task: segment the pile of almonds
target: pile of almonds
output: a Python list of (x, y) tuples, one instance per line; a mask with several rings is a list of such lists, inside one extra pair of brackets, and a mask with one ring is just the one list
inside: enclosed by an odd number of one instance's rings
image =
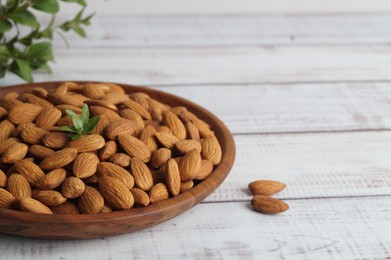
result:
[[(49, 92), (41, 87), (33, 88), (25, 93), (9, 92), (0, 102), (0, 207), (44, 214), (86, 214), (103, 213), (148, 205), (177, 195), (186, 191), (211, 174), (215, 165), (220, 163), (222, 153), (220, 145), (209, 125), (182, 106), (171, 107), (141, 92), (126, 94), (123, 88), (118, 85), (109, 83), (90, 83), (81, 85), (71, 82), (66, 82)], [(73, 141), (60, 129), (61, 126), (72, 125), (72, 119), (64, 112), (68, 108), (77, 114), (81, 114), (83, 103), (88, 105), (92, 116), (99, 116), (101, 120), (90, 135), (84, 135)]]
[(259, 180), (251, 182), (248, 186), (250, 192), (254, 195), (251, 201), (251, 204), (254, 210), (266, 214), (274, 214), (281, 213), (289, 209), (288, 204), (278, 199), (271, 197), (270, 196), (285, 189), (286, 185), (280, 182), (275, 181), (271, 180)]

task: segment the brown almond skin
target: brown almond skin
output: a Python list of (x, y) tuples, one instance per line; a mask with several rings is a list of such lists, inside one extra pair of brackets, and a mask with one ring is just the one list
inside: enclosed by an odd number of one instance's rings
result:
[(174, 135), (170, 133), (166, 132), (159, 131), (161, 132), (157, 132), (155, 135), (156, 138), (160, 144), (169, 149), (170, 149), (174, 148), (175, 144), (181, 140)]
[(73, 199), (79, 197), (85, 190), (85, 186), (84, 182), (80, 179), (75, 177), (69, 177), (65, 179), (65, 180), (62, 184), (61, 192), (64, 197), (69, 199)]
[(104, 206), (100, 212), (101, 213), (109, 213), (114, 211), (107, 205), (104, 205)]
[(15, 198), (26, 197), (31, 197), (32, 195), (32, 190), (30, 185), (26, 179), (26, 178), (19, 174), (13, 174), (9, 176), (7, 185), (7, 189)]
[(101, 106), (91, 106), (89, 107), (91, 114), (91, 115), (96, 116), (103, 115), (108, 119), (106, 120), (111, 121), (120, 118), (119, 114), (111, 109)]
[(181, 182), (180, 189), (180, 193), (182, 193), (190, 189), (194, 186), (194, 182), (192, 180), (185, 182)]
[(135, 181), (133, 176), (125, 169), (120, 166), (107, 162), (100, 162), (98, 166), (97, 172), (99, 177), (108, 176), (109, 176), (117, 179), (123, 183), (124, 183), (127, 188), (129, 189), (133, 188)]
[(143, 142), (136, 138), (132, 136), (124, 135), (118, 135), (118, 140), (121, 146), (125, 151), (126, 153), (132, 157), (134, 157), (138, 158), (144, 162), (149, 162), (149, 161), (151, 157), (151, 152), (150, 150)]
[(99, 115), (100, 119), (96, 127), (94, 128), (93, 133), (94, 134), (103, 135), (104, 131), (104, 130), (110, 121), (109, 121), (105, 115)]
[(137, 187), (145, 191), (147, 191), (151, 189), (154, 183), (150, 169), (148, 168), (144, 162), (137, 158), (132, 158), (131, 161), (131, 171), (133, 175)]
[(21, 139), (25, 142), (29, 144), (38, 144), (42, 142), (42, 138), (47, 134), (50, 133), (45, 129), (33, 126), (32, 126), (30, 127), (23, 128), (20, 134)]
[(196, 175), (195, 179), (198, 180), (202, 180), (209, 176), (212, 173), (214, 165), (213, 164), (213, 163), (208, 160), (202, 160), (201, 162), (201, 166), (199, 170)]
[(187, 136), (186, 129), (182, 122), (174, 113), (170, 111), (166, 111), (165, 113), (164, 111), (164, 122), (171, 130), (173, 134), (181, 140), (185, 140)]
[(93, 134), (89, 135), (86, 135), (82, 136), (76, 140), (68, 142), (68, 147), (71, 148), (76, 148), (79, 153), (86, 152), (92, 152), (100, 149), (105, 146), (105, 141), (103, 137), (99, 135)]
[(0, 188), (0, 208), (4, 208), (9, 209), (13, 207), (13, 204), (15, 200), (15, 197), (9, 192), (5, 189), (4, 188)]
[(8, 120), (2, 120), (0, 124), (0, 142), (2, 142), (11, 136), (15, 128), (14, 124), (12, 123)]
[(17, 125), (24, 123), (26, 123), (33, 122), (40, 112), (44, 109), (40, 106), (29, 103), (22, 103), (14, 106), (10, 111), (8, 115), (9, 120), (13, 123)]
[(131, 109), (136, 112), (143, 118), (147, 120), (151, 120), (152, 118), (149, 112), (143, 106), (138, 103), (134, 101), (129, 99), (130, 100), (128, 100), (124, 102), (123, 103), (124, 106)]
[(174, 159), (169, 159), (166, 164), (165, 171), (165, 178), (167, 186), (168, 189), (173, 196), (174, 196), (178, 195), (180, 191), (181, 181), (178, 165)]
[(61, 119), (62, 115), (61, 111), (59, 109), (52, 107), (53, 108), (49, 108), (43, 109), (37, 117), (35, 121), (36, 125), (39, 127), (48, 127), (53, 126)]
[(42, 179), (45, 175), (41, 168), (33, 162), (28, 160), (20, 160), (22, 161), (18, 161), (14, 164), (16, 171), (25, 177), (32, 187), (36, 187), (38, 182)]
[(134, 134), (136, 135), (134, 136), (139, 136), (140, 134), (143, 130), (145, 126), (145, 124), (141, 116), (137, 113), (130, 109), (124, 109), (120, 111), (120, 116), (123, 118), (128, 119), (136, 123), (137, 127)]
[(42, 190), (49, 190), (54, 189), (58, 187), (62, 184), (66, 177), (66, 171), (63, 169), (61, 168), (50, 171), (44, 177), (39, 180), (36, 187)]
[(248, 187), (250, 191), (253, 195), (272, 195), (283, 190), (286, 186), (285, 184), (276, 181), (268, 180), (258, 180), (251, 182), (248, 186)]
[(16, 143), (12, 145), (11, 145), (8, 150), (3, 153), (2, 158), (2, 162), (10, 164), (18, 161), (23, 159), (26, 155), (28, 151), (28, 147), (26, 144), (22, 143)]
[(98, 157), (94, 154), (90, 153), (82, 153), (78, 155), (74, 161), (73, 166), (73, 173), (76, 177), (81, 178), (85, 178), (89, 177), (93, 175), (97, 172), (97, 167), (99, 163), (100, 162)]
[(43, 108), (51, 108), (54, 106), (50, 102), (45, 99), (39, 97), (35, 95), (29, 93), (25, 93), (20, 96), (20, 98), (21, 100), (27, 103), (31, 103), (39, 106)]
[(137, 188), (133, 188), (130, 190), (134, 198), (135, 205), (136, 204), (142, 206), (146, 206), (150, 204), (150, 201), (149, 196), (144, 190)]
[(188, 138), (191, 139), (199, 141), (200, 139), (200, 134), (198, 128), (191, 122), (187, 122), (185, 126), (186, 128)]
[(155, 203), (160, 201), (165, 200), (169, 198), (169, 194), (166, 186), (162, 183), (158, 183), (154, 185), (149, 192), (150, 200), (151, 203)]
[[(198, 129), (201, 137), (205, 137), (204, 138), (209, 136), (213, 136), (215, 135), (213, 131), (212, 131), (207, 123), (202, 120), (197, 118), (192, 118), (191, 121)], [(185, 112), (188, 113), (189, 113), (189, 111)]]
[(67, 165), (73, 161), (76, 157), (78, 153), (76, 149), (72, 148), (65, 148), (63, 149), (58, 151), (51, 155), (47, 157), (41, 162), (39, 166), (44, 170), (52, 170), (57, 168), (61, 168)]
[(133, 121), (126, 119), (122, 118), (118, 118), (110, 122), (107, 126), (105, 130), (106, 137), (112, 140), (116, 139), (118, 135), (122, 134), (131, 135), (137, 130), (137, 126)]
[(262, 195), (255, 195), (252, 199), (251, 204), (254, 210), (266, 214), (276, 214), (281, 213), (289, 209), (289, 205), (282, 201), (268, 196)]
[(124, 167), (128, 167), (130, 164), (131, 157), (129, 155), (122, 153), (117, 153), (110, 157), (109, 161), (119, 166)]
[(133, 196), (129, 189), (126, 187), (124, 183), (115, 178), (107, 176), (99, 177), (98, 186), (99, 184), (99, 189), (108, 205), (113, 208), (118, 210), (129, 209), (133, 206), (134, 202)]
[(34, 190), (32, 194), (32, 197), (47, 206), (55, 206), (59, 205), (63, 203), (67, 200), (60, 192), (52, 190), (40, 190), (36, 189), (38, 190)]
[(110, 157), (117, 153), (117, 145), (115, 141), (111, 140), (111, 141), (106, 142), (105, 146), (99, 151), (99, 159), (102, 161), (108, 160)]
[(44, 145), (45, 146), (54, 149), (60, 149), (64, 148), (67, 144), (69, 140), (69, 138), (62, 132), (52, 132), (45, 134), (42, 138), (42, 142)]
[(219, 164), (221, 160), (222, 156), (222, 152), (221, 147), (216, 137), (214, 136), (207, 136), (209, 137), (205, 137), (202, 141), (202, 151), (201, 153), (203, 158), (208, 160), (212, 162), (215, 165)]
[(54, 154), (55, 152), (55, 151), (47, 147), (40, 145), (34, 145), (30, 146), (28, 151), (34, 158), (42, 160), (43, 159), (50, 155)]
[(183, 182), (184, 182), (192, 180), (196, 178), (198, 172), (199, 172), (201, 165), (201, 157), (199, 153), (198, 153), (196, 149), (194, 149), (187, 153), (186, 153), (179, 163), (179, 169), (182, 183)]
[(92, 214), (99, 213), (102, 209), (104, 206), (104, 199), (102, 195), (99, 191), (92, 187), (88, 186), (86, 186), (84, 191), (78, 199), (77, 202), (78, 207), (81, 213), (86, 214)]
[(0, 143), (0, 155), (3, 155), (13, 144), (21, 142), (20, 141), (20, 139), (14, 137), (11, 137), (1, 142)]
[(172, 153), (171, 150), (170, 150), (166, 148), (160, 148), (154, 152), (152, 156), (151, 163), (152, 167), (157, 168), (161, 167), (162, 165), (166, 163), (169, 158), (171, 158)]
[(196, 140), (192, 140), (190, 139), (188, 140), (183, 140), (176, 143), (175, 146), (176, 150), (182, 154), (184, 154), (190, 151), (190, 150), (195, 149), (197, 150), (197, 152), (201, 153), (202, 147), (200, 142)]
[(15, 200), (15, 204), (18, 209), (22, 211), (35, 213), (40, 214), (53, 214), (49, 207), (48, 207), (39, 201), (32, 198), (22, 197), (24, 198), (19, 198)]
[(0, 188), (2, 188), (6, 187), (7, 181), (7, 177), (5, 173), (1, 170), (0, 171)]
[(50, 207), (51, 211), (55, 214), (80, 214), (79, 210), (75, 204), (69, 201), (67, 201), (57, 206), (54, 206)]

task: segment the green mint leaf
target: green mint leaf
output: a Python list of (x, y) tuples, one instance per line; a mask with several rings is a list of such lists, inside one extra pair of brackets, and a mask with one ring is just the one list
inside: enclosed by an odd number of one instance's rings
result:
[(89, 109), (87, 104), (84, 104), (82, 108), (81, 119), (82, 121), (84, 126), (87, 125), (87, 124), (89, 120), (90, 114)]
[(12, 28), (12, 24), (7, 20), (0, 20), (0, 33), (3, 33), (11, 30)]
[(92, 132), (99, 122), (100, 120), (99, 116), (95, 116), (91, 118), (85, 126), (84, 128), (84, 132), (85, 134), (89, 134), (92, 133)]
[(80, 22), (81, 24), (86, 25), (90, 25), (90, 19), (96, 14), (94, 13), (90, 14), (92, 15), (87, 16), (87, 17), (82, 19)]
[(31, 67), (30, 67), (29, 63), (24, 60), (19, 59), (15, 59), (11, 64), (10, 70), (17, 75), (28, 82), (33, 82), (32, 71)]
[(77, 132), (75, 130), (68, 126), (61, 126), (60, 129), (65, 132), (73, 133)]
[(7, 0), (6, 6), (7, 12), (8, 13), (12, 13), (16, 10), (19, 5), (20, 1), (18, 0)]
[(72, 116), (78, 117), (78, 115), (73, 111), (69, 109), (65, 109), (65, 113), (70, 117), (74, 117)]
[(55, 0), (42, 0), (32, 6), (33, 8), (41, 11), (47, 13), (53, 14), (58, 12), (60, 7), (59, 8), (59, 3)]
[(28, 26), (35, 28), (37, 28), (39, 27), (39, 23), (37, 21), (36, 17), (30, 11), (26, 10), (15, 14), (11, 16), (11, 19), (16, 23)]
[(78, 4), (82, 6), (86, 6), (87, 5), (85, 1), (83, 0), (61, 0), (64, 2), (69, 2), (69, 3), (73, 2)]
[(32, 67), (36, 69), (47, 63), (49, 61), (53, 60), (52, 47), (51, 43), (49, 42), (43, 42), (39, 43), (33, 44), (26, 48), (25, 51), (26, 56), (29, 58), (30, 64)]
[(75, 134), (71, 135), (70, 139), (71, 137), (71, 140), (75, 140), (81, 137), (82, 136), (78, 134)]
[(83, 129), (83, 123), (81, 119), (77, 116), (72, 116), (71, 119), (72, 117), (72, 122), (74, 126), (78, 132)]
[(86, 37), (86, 33), (85, 33), (84, 29), (83, 29), (77, 24), (71, 24), (71, 29), (80, 36), (82, 37)]

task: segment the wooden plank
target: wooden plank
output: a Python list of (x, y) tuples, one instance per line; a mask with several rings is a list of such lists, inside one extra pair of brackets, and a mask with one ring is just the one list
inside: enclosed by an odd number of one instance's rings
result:
[(235, 137), (237, 152), (235, 163), (231, 172), (222, 184), (206, 201), (248, 201), (251, 197), (246, 186), (251, 182), (259, 179), (267, 179), (276, 180), (287, 184), (287, 188), (276, 196), (283, 199), (301, 198), (334, 197), (378, 195), (391, 195), (391, 161), (389, 157), (391, 153), (391, 130), (383, 132), (376, 132), (297, 134), (243, 135)]
[[(202, 48), (198, 47), (190, 48), (127, 49), (110, 48), (106, 49), (81, 49), (59, 50), (55, 51), (57, 63), (53, 65), (54, 74), (35, 74), (36, 81), (43, 81), (52, 79), (61, 80), (84, 80), (88, 79), (124, 82), (139, 84), (194, 84), (217, 83), (222, 84), (266, 82), (303, 82), (328, 81), (391, 80), (391, 46), (310, 46), (290, 47), (282, 46), (280, 47), (252, 47)], [(2, 81), (2, 85), (18, 81), (15, 76), (9, 75)]]
[(390, 223), (391, 219), (391, 197), (374, 197), (369, 198), (295, 200), (288, 201), (292, 209), (282, 214), (274, 216), (262, 215), (250, 210), (248, 202), (211, 204), (200, 204), (182, 215), (163, 224), (135, 233), (110, 238), (79, 241), (57, 241), (29, 239), (0, 235), (0, 256), (4, 259), (126, 259), (232, 259), (361, 259), (387, 259), (391, 253)]
[[(86, 29), (88, 36), (84, 41), (73, 33), (66, 34), (72, 48), (125, 47), (142, 48), (200, 46), (208, 47), (213, 46), (266, 45), (339, 44), (362, 44), (366, 43), (377, 44), (389, 44), (391, 40), (391, 15), (387, 14), (375, 14), (313, 15), (248, 15), (180, 16), (150, 16), (106, 15), (98, 12), (92, 21), (91, 26)], [(55, 48), (64, 48), (65, 44), (59, 36), (55, 35)], [(68, 17), (59, 17), (60, 21)]]

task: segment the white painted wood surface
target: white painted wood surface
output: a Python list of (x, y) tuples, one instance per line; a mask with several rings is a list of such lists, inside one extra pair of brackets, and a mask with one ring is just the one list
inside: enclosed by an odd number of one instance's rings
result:
[[(391, 16), (387, 14), (348, 14), (316, 15), (314, 10), (311, 14), (285, 15), (271, 15), (133, 16), (109, 14), (96, 15), (87, 39), (70, 38), (72, 48), (67, 50), (61, 42), (56, 43), (56, 62), (53, 74), (35, 74), (36, 80), (99, 80), (151, 85), (157, 88), (189, 99), (209, 109), (225, 122), (234, 134), (237, 147), (237, 159), (231, 173), (218, 190), (203, 202), (184, 214), (163, 224), (135, 233), (110, 238), (81, 241), (54, 241), (29, 239), (0, 235), (0, 259), (269, 259), (388, 259), (391, 255), (391, 229), (389, 224), (391, 216), (391, 46)], [(249, 207), (250, 196), (246, 184), (256, 179), (273, 179), (287, 183), (287, 189), (276, 196), (287, 201), (292, 208), (278, 216), (268, 216), (255, 213)], [(0, 86), (21, 82), (15, 77), (9, 75), (0, 81)], [(356, 1), (358, 9), (364, 1)]]

